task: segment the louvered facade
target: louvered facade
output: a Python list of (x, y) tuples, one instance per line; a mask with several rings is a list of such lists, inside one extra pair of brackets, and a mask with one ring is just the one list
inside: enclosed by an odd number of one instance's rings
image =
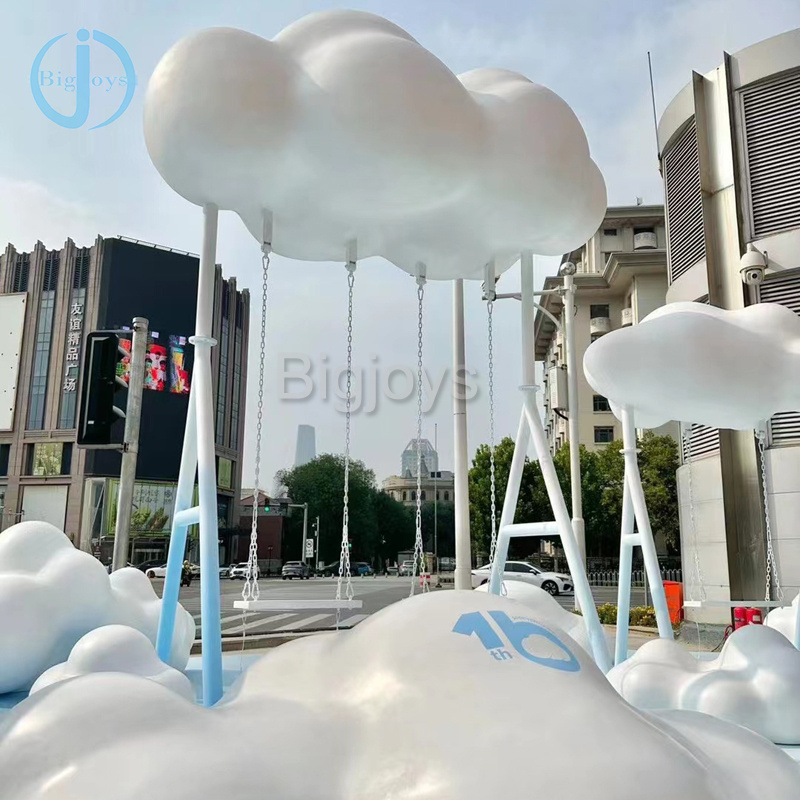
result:
[(663, 153), (663, 168), (666, 202), (666, 221), (668, 240), (668, 261), (669, 281), (673, 282), (705, 257), (705, 244), (703, 224), (703, 212), (697, 137), (695, 123), (693, 119), (681, 134)]
[[(776, 303), (785, 306), (800, 316), (800, 269), (795, 269), (767, 276), (760, 288), (760, 302)], [(776, 445), (800, 443), (800, 412), (787, 412), (775, 415), (770, 421), (771, 442)]]
[(691, 425), (689, 435), (685, 436), (685, 429), (682, 425), (682, 454), (683, 462), (718, 453), (720, 449), (718, 428), (700, 425)]
[(748, 189), (746, 195), (751, 237), (755, 239), (800, 227), (800, 69), (780, 77), (759, 83), (740, 92), (740, 105), (742, 120), (742, 137)]

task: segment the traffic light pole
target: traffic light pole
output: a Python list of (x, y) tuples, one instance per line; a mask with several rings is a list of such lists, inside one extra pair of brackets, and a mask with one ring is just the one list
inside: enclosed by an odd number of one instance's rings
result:
[(303, 536), (302, 559), (302, 563), (307, 564), (306, 547), (307, 536), (308, 516), (308, 503), (303, 503)]
[(136, 471), (145, 367), (145, 361), (148, 333), (148, 319), (136, 316), (133, 320), (133, 332), (131, 350), (131, 358), (123, 449), (117, 507), (112, 568), (115, 571), (126, 566), (128, 562), (129, 539)]

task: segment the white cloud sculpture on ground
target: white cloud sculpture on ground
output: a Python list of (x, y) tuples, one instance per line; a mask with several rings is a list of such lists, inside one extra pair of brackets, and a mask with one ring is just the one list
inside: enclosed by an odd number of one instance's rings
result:
[(190, 700), (195, 700), (195, 693), (190, 680), (184, 674), (161, 661), (156, 654), (153, 644), (145, 634), (131, 627), (120, 625), (107, 625), (89, 632), (75, 644), (67, 661), (49, 668), (36, 680), (29, 693), (33, 694), (59, 682), (86, 675), (104, 672), (119, 672), (138, 676), (155, 682)]
[(352, 631), (309, 637), (276, 648), (250, 667), (216, 708), (204, 709), (149, 681), (127, 675), (106, 673), (77, 678), (49, 688), (24, 701), (0, 721), (0, 782), (5, 800), (109, 800), (195, 800), (389, 800), (523, 800), (532, 796), (573, 799), (626, 800), (645, 794), (651, 800), (761, 800), (767, 791), (771, 800), (795, 800), (800, 794), (800, 768), (778, 748), (746, 730), (705, 716), (684, 713), (661, 718), (635, 710), (618, 695), (585, 652), (559, 629), (535, 623), (525, 605), (477, 592), (439, 592), (404, 600), (375, 614)]
[(609, 333), (592, 343), (584, 355), (584, 370), (588, 381), (595, 390), (609, 399), (616, 414), (623, 405), (633, 407), (637, 425), (648, 428), (657, 427), (671, 420), (739, 430), (751, 429), (777, 412), (800, 410), (800, 318), (787, 308), (776, 304), (757, 304), (738, 310), (725, 310), (699, 303), (681, 302), (666, 305), (649, 314), (640, 324)]
[[(519, 580), (505, 580), (502, 585), (502, 595), (526, 606), (534, 619), (545, 625), (552, 625), (565, 632), (586, 651), (591, 654), (592, 650), (583, 617), (564, 609), (553, 596), (539, 587)], [(488, 593), (488, 583), (477, 587), (474, 591)]]
[[(122, 569), (109, 576), (104, 566), (92, 556), (74, 548), (66, 535), (47, 522), (29, 521), (12, 526), (0, 535), (0, 693), (27, 690), (45, 670), (66, 660), (77, 641), (94, 628), (115, 623), (135, 627), (155, 643), (161, 603), (145, 575), (139, 569)], [(194, 619), (180, 606), (177, 616), (170, 664), (182, 670), (186, 665), (195, 633)]]
[(499, 69), (478, 69), (458, 77), (395, 23), (366, 12), (338, 10), (311, 14), (290, 25), (271, 41), (231, 27), (207, 29), (183, 38), (161, 59), (150, 80), (145, 101), (144, 130), (149, 156), (167, 183), (189, 201), (236, 211), (260, 243), (264, 209), (274, 217), (273, 250), (281, 255), (304, 260), (344, 261), (348, 242), (356, 240), (359, 258), (379, 254), (413, 275), (418, 262), (426, 263), (428, 278), (483, 277), (483, 266), (494, 258), (498, 271), (511, 265), (523, 250), (557, 256), (583, 242), (596, 231), (606, 211), (604, 178), (591, 158), (583, 127), (567, 104), (554, 93), (519, 74)]
[(750, 625), (735, 631), (725, 643), (719, 656), (709, 661), (699, 661), (679, 644), (671, 640), (654, 640), (641, 647), (636, 654), (610, 671), (607, 678), (623, 697), (638, 708), (649, 710), (679, 709), (703, 712), (746, 727), (775, 742), (786, 745), (800, 745), (800, 652), (778, 631), (758, 625)]

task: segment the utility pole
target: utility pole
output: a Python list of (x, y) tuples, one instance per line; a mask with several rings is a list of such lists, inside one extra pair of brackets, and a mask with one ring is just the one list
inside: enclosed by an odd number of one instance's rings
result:
[(317, 515), (315, 524), (316, 526), (316, 541), (315, 558), (316, 560), (315, 569), (319, 569), (320, 565), (319, 548), (320, 524), (320, 519)]
[(115, 571), (126, 566), (128, 559), (129, 538), (138, 449), (145, 365), (145, 357), (148, 334), (148, 320), (137, 316), (133, 321), (133, 330), (127, 404), (125, 416), (125, 428), (117, 508), (112, 568)]
[(437, 586), (439, 581), (438, 544), (438, 476), (439, 472), (438, 453), (438, 423), (434, 423), (434, 449), (437, 455), (436, 471), (434, 473), (434, 562), (436, 567), (437, 579)]

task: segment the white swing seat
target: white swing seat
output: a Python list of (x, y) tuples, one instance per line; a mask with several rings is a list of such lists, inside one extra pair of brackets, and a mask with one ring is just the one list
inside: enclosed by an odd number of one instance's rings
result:
[(233, 608), (248, 611), (270, 611), (274, 610), (287, 611), (326, 610), (338, 610), (361, 609), (363, 605), (363, 600), (326, 600), (322, 599), (314, 600), (268, 599), (260, 599), (258, 600), (238, 600), (233, 603)]
[(683, 602), (683, 607), (689, 609), (699, 609), (712, 607), (729, 608), (734, 608), (739, 606), (760, 608), (777, 608), (782, 607), (786, 604), (785, 601), (773, 600), (768, 601), (764, 600), (738, 600), (734, 601), (712, 600), (698, 601), (700, 600), (688, 600)]

